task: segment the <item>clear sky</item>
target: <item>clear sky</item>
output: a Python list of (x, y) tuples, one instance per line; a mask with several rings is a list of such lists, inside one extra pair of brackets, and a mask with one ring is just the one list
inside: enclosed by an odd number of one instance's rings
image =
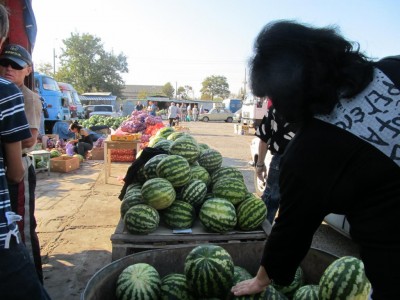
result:
[(33, 58), (36, 65), (46, 62), (53, 64), (53, 47), (57, 56), (62, 46), (62, 40), (70, 37), (71, 33), (89, 33), (101, 39), (106, 51), (112, 51), (116, 54), (122, 53), (127, 56), (129, 73), (123, 75), (126, 84), (145, 85), (163, 85), (169, 81), (174, 87), (189, 85), (193, 87), (196, 97), (200, 96), (201, 83), (207, 77), (213, 75), (225, 76), (233, 93), (237, 93), (244, 83), (248, 60), (251, 56), (254, 39), (265, 24), (276, 19), (291, 19), (318, 26), (336, 25), (346, 38), (360, 43), (360, 49), (373, 58), (379, 58), (400, 53), (400, 0), (207, 0), (70, 0), (66, 1), (54, 0), (32, 0), (33, 9), (36, 17), (38, 32)]

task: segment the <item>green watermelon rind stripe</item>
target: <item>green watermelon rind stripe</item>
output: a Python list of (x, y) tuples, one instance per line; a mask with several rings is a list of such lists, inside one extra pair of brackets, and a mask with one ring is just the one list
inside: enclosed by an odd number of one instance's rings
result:
[(159, 274), (155, 268), (150, 265), (143, 263), (139, 263), (129, 266), (122, 271), (117, 280), (116, 294), (118, 299), (124, 300), (127, 299), (156, 299), (159, 297), (161, 285), (161, 280)]
[(167, 275), (162, 279), (161, 288), (161, 299), (164, 300), (176, 299), (185, 300), (194, 299), (190, 295), (190, 291), (187, 284), (186, 276), (182, 274), (176, 273), (171, 273)]
[(319, 296), (321, 300), (344, 296), (345, 295), (348, 297), (354, 297), (363, 295), (367, 296), (371, 288), (371, 285), (365, 275), (363, 262), (357, 258), (349, 256), (344, 256), (334, 261), (325, 271), (321, 277), (319, 285), (320, 285)]
[(239, 206), (237, 210), (238, 226), (243, 230), (248, 230), (255, 229), (265, 221), (267, 213), (267, 209), (265, 204), (262, 200), (257, 198), (249, 199), (243, 201)]
[(200, 210), (199, 218), (201, 222), (205, 228), (216, 232), (223, 233), (232, 230), (236, 226), (237, 222), (236, 210), (232, 203), (227, 200), (223, 199), (216, 198), (212, 198), (205, 201)]

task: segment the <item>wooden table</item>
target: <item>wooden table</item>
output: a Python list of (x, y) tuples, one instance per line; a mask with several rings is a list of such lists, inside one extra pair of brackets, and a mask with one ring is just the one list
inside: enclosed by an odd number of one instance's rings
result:
[(119, 149), (135, 149), (136, 147), (136, 154), (139, 152), (140, 148), (140, 140), (126, 141), (112, 141), (110, 137), (108, 137), (104, 142), (104, 161), (105, 169), (105, 181), (106, 185), (108, 182), (108, 178), (111, 174), (111, 151), (108, 150)]

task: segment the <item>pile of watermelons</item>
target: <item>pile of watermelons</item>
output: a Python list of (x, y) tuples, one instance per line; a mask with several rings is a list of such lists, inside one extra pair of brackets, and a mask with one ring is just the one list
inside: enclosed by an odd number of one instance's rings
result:
[(146, 263), (137, 263), (129, 266), (120, 273), (116, 285), (116, 295), (118, 300), (127, 299), (145, 300), (154, 299), (178, 299), (182, 300), (203, 299), (251, 299), (284, 300), (290, 299), (297, 300), (312, 300), (317, 299), (321, 300), (340, 299), (367, 299), (370, 291), (371, 286), (365, 275), (363, 262), (357, 258), (348, 256), (337, 259), (325, 270), (318, 284), (306, 286), (302, 269), (298, 268), (293, 282), (287, 286), (281, 286), (274, 284), (269, 285), (267, 289), (258, 294), (250, 296), (240, 296), (236, 297), (230, 293), (230, 288), (239, 282), (252, 278), (256, 274), (250, 274), (245, 268), (236, 265), (229, 253), (221, 246), (209, 244), (205, 244), (196, 247), (185, 257), (183, 273), (171, 273), (161, 277), (155, 267)]
[(147, 234), (155, 231), (160, 223), (160, 219), (172, 229), (190, 229), (197, 217), (208, 232), (226, 233), (235, 229), (249, 231), (256, 230), (265, 221), (267, 209), (262, 200), (247, 190), (242, 173), (234, 167), (222, 166), (222, 156), (220, 152), (196, 141), (194, 137), (187, 133), (176, 131), (171, 127), (163, 127), (150, 140), (149, 147), (165, 149), (169, 154), (159, 154), (150, 159), (138, 172), (138, 182), (129, 185), (121, 205), (121, 214), (128, 232), (135, 234)]

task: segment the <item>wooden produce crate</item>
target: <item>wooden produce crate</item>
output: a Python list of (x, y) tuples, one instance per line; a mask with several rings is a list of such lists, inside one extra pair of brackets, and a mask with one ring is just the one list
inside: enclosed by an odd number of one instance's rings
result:
[(104, 160), (104, 148), (102, 147), (96, 147), (98, 148), (94, 148), (90, 151), (91, 153), (91, 160)]
[(126, 229), (122, 219), (120, 219), (114, 234), (111, 235), (112, 249), (112, 261), (119, 259), (128, 255), (143, 251), (155, 249), (164, 249), (174, 248), (178, 246), (188, 246), (209, 243), (219, 244), (222, 243), (238, 243), (254, 241), (265, 241), (270, 233), (271, 224), (266, 220), (259, 229), (254, 231), (234, 231), (223, 234), (206, 232), (198, 218), (191, 229), (192, 233), (173, 233), (172, 229), (168, 228), (161, 223), (159, 227), (155, 232), (145, 235), (129, 234)]
[(57, 157), (50, 159), (50, 167), (52, 172), (59, 172), (64, 173), (79, 169), (80, 165), (79, 159), (77, 157), (63, 156), (59, 156), (61, 157)]

